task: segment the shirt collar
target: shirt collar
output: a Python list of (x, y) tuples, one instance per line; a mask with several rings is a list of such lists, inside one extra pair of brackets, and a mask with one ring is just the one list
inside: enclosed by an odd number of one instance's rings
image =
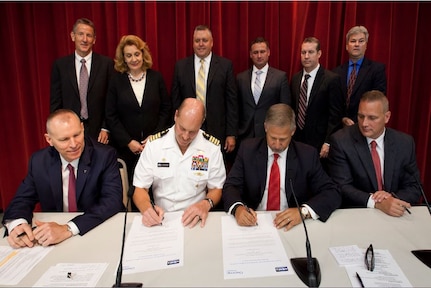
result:
[(269, 64), (267, 63), (262, 69), (258, 69), (255, 65), (253, 65), (253, 69), (252, 73), (254, 74), (256, 72), (260, 70), (261, 71), (265, 74), (267, 74), (269, 68)]

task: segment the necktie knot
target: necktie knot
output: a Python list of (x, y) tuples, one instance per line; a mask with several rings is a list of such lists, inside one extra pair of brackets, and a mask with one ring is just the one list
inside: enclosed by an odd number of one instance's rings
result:
[(372, 149), (376, 149), (377, 145), (376, 141), (373, 140), (373, 142), (372, 140), (370, 144)]
[(260, 70), (259, 70), (257, 71), (256, 72), (257, 76), (258, 76), (264, 72)]
[(274, 158), (274, 162), (275, 160), (276, 162), (279, 157), (279, 154), (275, 153), (273, 154)]
[(85, 62), (87, 61), (83, 58), (79, 61), (83, 64), (87, 63)]
[(200, 60), (200, 64), (203, 65), (205, 61), (205, 60), (201, 58)]
[(307, 80), (312, 76), (310, 74), (306, 74), (304, 75), (305, 81), (309, 81)]

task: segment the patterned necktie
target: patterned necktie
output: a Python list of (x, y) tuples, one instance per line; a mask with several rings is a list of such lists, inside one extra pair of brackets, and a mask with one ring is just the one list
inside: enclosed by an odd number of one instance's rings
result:
[(280, 210), (280, 174), (279, 167), (277, 161), (277, 160), (279, 156), (280, 155), (275, 153), (273, 163), (271, 167), (269, 183), (268, 188), (268, 197), (267, 210)]
[(205, 106), (205, 87), (206, 89), (205, 82), (205, 68), (204, 63), (205, 65), (204, 59), (201, 59), (200, 61), (201, 65), (199, 70), (198, 73), (196, 89), (196, 94), (197, 98), (203, 102)]
[(89, 78), (88, 71), (86, 65), (85, 66), (86, 61), (85, 59), (81, 59), (80, 63), (82, 63), (80, 71), (79, 86), (79, 92), (80, 96), (81, 108), (80, 114), (83, 119), (87, 119), (88, 117), (87, 98), (88, 84)]
[(298, 126), (301, 130), (304, 128), (305, 124), (305, 120), (307, 105), (307, 96), (308, 84), (308, 80), (311, 76), (309, 74), (305, 74), (303, 82), (300, 89), (300, 93), (298, 111), (298, 118), (297, 122)]
[(77, 212), (76, 193), (76, 181), (75, 177), (74, 168), (71, 164), (68, 164), (67, 168), (69, 169), (69, 175), (68, 194), (68, 208), (69, 212)]
[(353, 63), (353, 68), (350, 75), (348, 83), (347, 96), (346, 103), (346, 107), (348, 108), (350, 104), (350, 99), (352, 92), (356, 79), (357, 75), (356, 68), (356, 63)]
[(374, 140), (370, 142), (371, 146), (371, 153), (374, 166), (376, 174), (377, 181), (378, 187), (378, 191), (384, 190), (383, 189), (382, 177), (381, 168), (381, 164), (380, 159), (378, 153), (376, 149), (377, 145), (377, 144)]
[(256, 72), (256, 78), (254, 84), (254, 92), (253, 94), (256, 105), (257, 104), (259, 100), (262, 90), (261, 80), (260, 79), (260, 75), (264, 72), (260, 70), (259, 70), (257, 71)]

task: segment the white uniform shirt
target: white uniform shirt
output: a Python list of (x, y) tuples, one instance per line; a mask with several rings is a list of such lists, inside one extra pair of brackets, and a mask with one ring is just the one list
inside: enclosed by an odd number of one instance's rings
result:
[(166, 135), (152, 141), (148, 141), (135, 168), (133, 186), (147, 189), (152, 186), (155, 204), (159, 206), (166, 211), (177, 211), (184, 210), (191, 205), (200, 201), (206, 198), (207, 188), (212, 189), (222, 189), (226, 177), (226, 173), (220, 146), (216, 145), (205, 138), (201, 129), (183, 156), (175, 138), (174, 125)]

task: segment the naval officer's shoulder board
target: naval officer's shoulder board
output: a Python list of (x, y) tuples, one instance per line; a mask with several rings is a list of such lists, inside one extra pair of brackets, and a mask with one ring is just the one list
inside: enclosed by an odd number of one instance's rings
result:
[(166, 129), (166, 130), (159, 132), (150, 136), (149, 137), (149, 141), (151, 142), (162, 137), (168, 133), (169, 129)]
[(215, 145), (218, 146), (220, 145), (220, 140), (209, 134), (205, 132), (203, 132), (203, 135), (205, 139), (206, 139)]

